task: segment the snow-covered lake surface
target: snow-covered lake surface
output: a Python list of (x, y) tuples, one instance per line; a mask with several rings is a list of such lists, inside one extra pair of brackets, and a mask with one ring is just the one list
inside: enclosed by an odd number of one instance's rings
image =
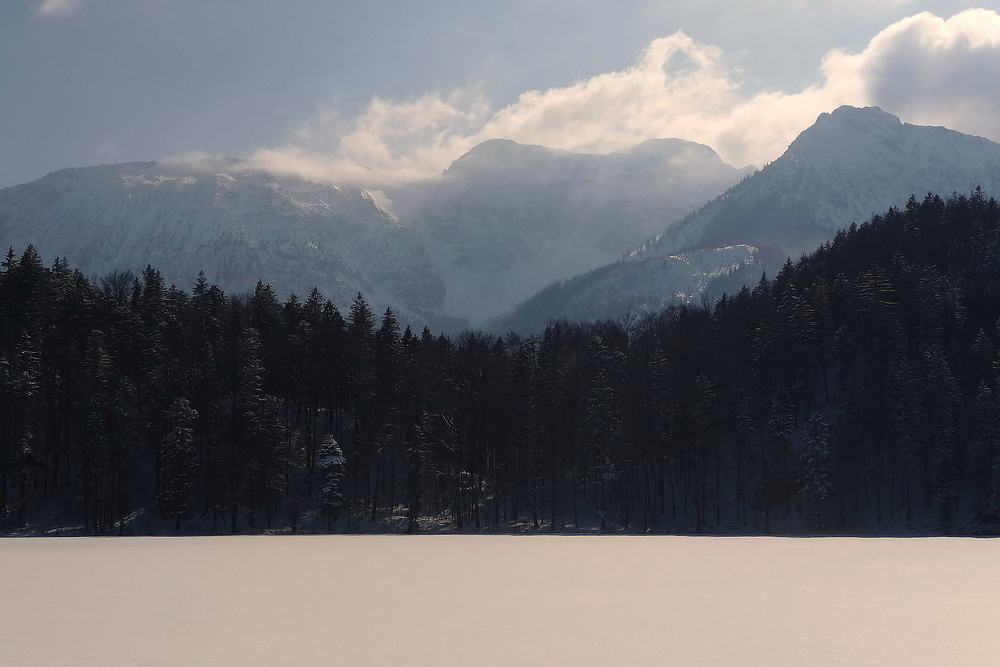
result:
[(5, 539), (0, 542), (0, 664), (49, 666), (288, 665), (754, 665), (771, 667), (813, 665), (995, 665), (1000, 655), (1000, 541), (987, 539), (928, 539), (467, 536), (283, 536), (279, 537)]

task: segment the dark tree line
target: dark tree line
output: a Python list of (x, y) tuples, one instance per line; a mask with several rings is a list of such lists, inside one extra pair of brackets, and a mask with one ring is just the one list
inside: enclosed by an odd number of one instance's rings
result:
[(963, 532), (987, 530), (1000, 520), (1000, 208), (977, 190), (971, 196), (929, 197), (845, 230), (811, 255), (707, 307), (672, 307), (656, 314), (593, 323), (553, 322), (539, 335), (464, 333), (455, 338), (402, 328), (390, 309), (376, 316), (360, 293), (344, 314), (317, 291), (280, 302), (266, 283), (245, 295), (228, 295), (200, 275), (190, 294), (165, 284), (157, 270), (113, 273), (93, 282), (59, 259), (48, 269), (33, 249), (7, 254), (0, 270), (0, 526), (8, 531), (113, 533), (186, 532), (479, 530), (834, 533)]

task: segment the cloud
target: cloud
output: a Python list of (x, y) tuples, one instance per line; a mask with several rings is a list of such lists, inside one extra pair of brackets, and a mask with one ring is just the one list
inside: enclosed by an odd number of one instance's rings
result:
[(375, 97), (361, 116), (351, 122), (344, 121), (335, 109), (325, 109), (314, 119), (300, 126), (295, 133), (295, 143), (281, 148), (257, 151), (253, 160), (269, 169), (291, 171), (310, 178), (327, 178), (335, 181), (380, 184), (412, 181), (438, 172), (476, 143), (493, 114), (489, 105), (478, 91), (456, 91), (447, 97), (431, 94), (409, 102), (397, 103)]
[(723, 53), (680, 32), (651, 42), (633, 67), (601, 74), (564, 87), (525, 92), (511, 105), (494, 111), (479, 90), (427, 94), (415, 100), (397, 102), (376, 97), (359, 117), (345, 120), (334, 108), (323, 109), (317, 117), (299, 127), (291, 145), (259, 151), (253, 158), (263, 166), (336, 181), (380, 185), (417, 179), (438, 173), (471, 147), (487, 139), (501, 138), (575, 151), (604, 153), (629, 148), (650, 137), (677, 137), (709, 144), (732, 165), (761, 164), (779, 157), (789, 143), (820, 114), (843, 104), (880, 106), (909, 122), (940, 124), (1000, 140), (1000, 14), (986, 10), (968, 10), (945, 20), (927, 12), (906, 18), (878, 33), (861, 53), (829, 52), (821, 64), (819, 82), (795, 92), (745, 90), (740, 72), (726, 67)]
[(63, 17), (68, 16), (75, 12), (81, 4), (81, 0), (44, 0), (38, 7), (36, 11), (36, 16), (46, 18)]
[(831, 64), (831, 76), (862, 82), (868, 100), (893, 112), (909, 122), (942, 125), (1000, 141), (1000, 14), (984, 9), (966, 10), (946, 20), (929, 13), (922, 13), (894, 24), (874, 38), (863, 53), (856, 56), (840, 56), (839, 61)]

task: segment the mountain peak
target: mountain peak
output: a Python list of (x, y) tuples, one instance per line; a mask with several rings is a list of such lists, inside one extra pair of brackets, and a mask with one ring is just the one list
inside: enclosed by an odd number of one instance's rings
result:
[(892, 206), (902, 206), (910, 195), (922, 196), (930, 191), (946, 195), (954, 191), (966, 193), (981, 185), (990, 194), (1000, 192), (1000, 145), (943, 127), (911, 125), (877, 107), (840, 106), (831, 113), (824, 113), (794, 140), (783, 155), (719, 202), (707, 207), (697, 224), (687, 223), (688, 230), (669, 232), (685, 245), (722, 242), (731, 243), (775, 244), (793, 256), (811, 249), (817, 243), (853, 221), (859, 223)]
[(666, 156), (689, 152), (693, 152), (717, 155), (712, 148), (704, 144), (676, 138), (652, 138), (643, 141), (631, 148), (619, 152), (626, 154), (636, 154), (653, 153)]
[(450, 174), (463, 173), (474, 171), (487, 171), (491, 172), (508, 169), (527, 161), (552, 160), (560, 154), (566, 152), (535, 145), (522, 144), (508, 139), (490, 139), (475, 146), (466, 153), (454, 161), (445, 172)]
[(866, 141), (898, 134), (904, 126), (899, 118), (876, 107), (867, 107), (861, 108), (845, 105), (829, 113), (820, 114), (814, 124), (802, 132), (789, 146), (784, 155), (799, 157), (831, 150), (853, 149), (856, 141)]
[(577, 153), (501, 140), (484, 141), (454, 162), (442, 175), (389, 193), (400, 222), (422, 236), (436, 270), (448, 286), (443, 308), (450, 314), (461, 314), (477, 324), (515, 305), (549, 282), (578, 274), (621, 257), (741, 178), (747, 172), (725, 164), (710, 147), (678, 139), (652, 139), (627, 150), (607, 154)]
[(633, 306), (641, 310), (647, 298), (651, 272), (671, 265), (680, 257), (743, 244), (757, 248), (750, 262), (732, 269), (738, 262), (719, 265), (720, 275), (740, 271), (725, 279), (728, 289), (738, 289), (744, 280), (755, 282), (763, 268), (771, 275), (789, 257), (796, 257), (833, 238), (837, 230), (856, 222), (860, 223), (893, 207), (903, 207), (910, 195), (969, 193), (980, 185), (988, 196), (1000, 195), (1000, 145), (983, 138), (940, 127), (912, 125), (876, 107), (859, 108), (844, 106), (820, 115), (814, 124), (800, 134), (779, 158), (663, 232), (656, 241), (631, 254), (628, 260), (597, 269), (559, 292), (547, 292), (546, 313), (557, 317), (571, 312), (573, 300), (585, 298), (602, 317), (620, 314), (614, 308)]
[(827, 116), (842, 122), (850, 122), (864, 119), (875, 122), (879, 122), (897, 125), (901, 125), (901, 120), (896, 116), (883, 110), (877, 106), (857, 107), (849, 105), (842, 105), (831, 112), (821, 114), (820, 118)]

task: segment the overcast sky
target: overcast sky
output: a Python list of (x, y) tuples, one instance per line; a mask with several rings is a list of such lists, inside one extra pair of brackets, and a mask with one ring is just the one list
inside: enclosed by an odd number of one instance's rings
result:
[(247, 157), (267, 165), (335, 180), (378, 183), (416, 178), (438, 172), (480, 140), (501, 137), (576, 151), (603, 152), (627, 148), (647, 138), (675, 136), (708, 144), (736, 166), (772, 161), (820, 113), (845, 103), (878, 105), (909, 122), (944, 125), (1000, 141), (1000, 2), (983, 3), (976, 12), (963, 2), (904, 0), (709, 2), (697, 0), (654, 2), (569, 0), (486, 3), (458, 0), (334, 2), (251, 0), (0, 0), (0, 187), (32, 180), (60, 167), (201, 155)]

